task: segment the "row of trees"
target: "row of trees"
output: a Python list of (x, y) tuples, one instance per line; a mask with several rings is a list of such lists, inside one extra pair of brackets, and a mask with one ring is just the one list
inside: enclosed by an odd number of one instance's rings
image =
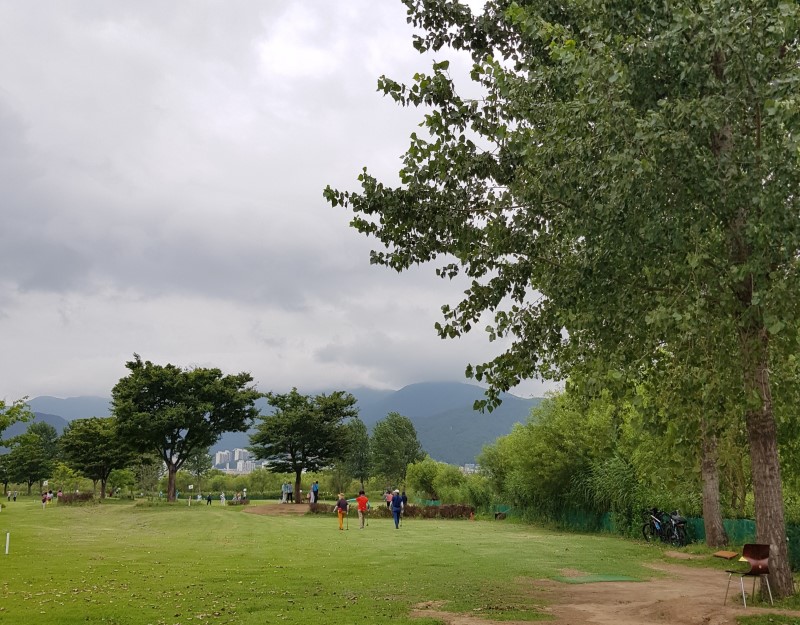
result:
[[(423, 456), (412, 422), (395, 412), (377, 424), (371, 438), (358, 416), (355, 397), (343, 392), (306, 396), (294, 389), (287, 394), (261, 393), (253, 388), (250, 374), (225, 375), (218, 369), (203, 368), (183, 369), (173, 365), (158, 365), (135, 356), (126, 366), (130, 373), (116, 384), (112, 391), (113, 416), (73, 420), (60, 438), (53, 427), (45, 423), (31, 423), (27, 432), (8, 441), (10, 453), (0, 457), (1, 480), (27, 483), (29, 491), (33, 483), (51, 477), (59, 460), (68, 468), (100, 484), (101, 498), (105, 496), (106, 484), (112, 472), (135, 466), (140, 474), (153, 465), (166, 468), (168, 501), (176, 499), (176, 476), (182, 467), (199, 476), (210, 467), (209, 448), (226, 432), (245, 431), (258, 419), (250, 448), (257, 458), (267, 461), (270, 472), (294, 474), (296, 498), (300, 497), (301, 474), (333, 467), (340, 476), (350, 475), (364, 482), (372, 475), (379, 475), (397, 485), (403, 481), (407, 465)], [(0, 411), (0, 426), (32, 417), (22, 401)], [(254, 402), (264, 396), (273, 413), (261, 416)]]
[(412, 421), (396, 412), (375, 424), (371, 437), (363, 422), (358, 418), (355, 398), (348, 393), (338, 392), (329, 395), (303, 396), (294, 389), (288, 394), (267, 394), (267, 401), (274, 409), (273, 414), (262, 418), (251, 438), (251, 449), (258, 458), (267, 460), (272, 471), (293, 474), (295, 478), (294, 496), (300, 502), (301, 476), (305, 472), (330, 468), (334, 473), (336, 483), (342, 487), (352, 479), (358, 480), (362, 486), (373, 476), (378, 476), (393, 484), (400, 484), (405, 480), (406, 466), (424, 456)]
[[(95, 486), (100, 485), (101, 497), (105, 497), (106, 483), (112, 471), (126, 467), (141, 459), (118, 437), (116, 418), (111, 417), (72, 420), (60, 437), (53, 425), (43, 422), (31, 423), (24, 433), (3, 441), (9, 448), (9, 453), (0, 456), (0, 479), (6, 491), (10, 483), (19, 483), (27, 485), (28, 495), (36, 482), (40, 484), (54, 476), (59, 478), (59, 483), (64, 482), (72, 475), (82, 476), (92, 481)], [(24, 420), (30, 419), (32, 415), (27, 413)]]

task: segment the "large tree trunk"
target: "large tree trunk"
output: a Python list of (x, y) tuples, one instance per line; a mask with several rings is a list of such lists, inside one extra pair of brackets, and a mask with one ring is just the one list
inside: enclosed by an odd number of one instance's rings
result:
[(177, 468), (175, 464), (170, 462), (171, 463), (167, 463), (168, 475), (168, 486), (167, 499), (170, 503), (176, 501), (176, 478)]
[(777, 440), (777, 430), (773, 410), (768, 365), (768, 334), (762, 323), (749, 323), (741, 333), (744, 370), (744, 386), (746, 399), (758, 398), (758, 405), (748, 404), (746, 411), (746, 423), (749, 441), (756, 521), (756, 542), (770, 544), (769, 579), (773, 595), (777, 598), (791, 596), (794, 592), (793, 579), (789, 561)]
[(293, 495), (294, 497), (294, 503), (302, 503), (301, 484), (301, 478), (302, 470), (296, 470), (296, 477)]
[(706, 419), (704, 417), (702, 421), (701, 448), (701, 471), (703, 506), (703, 515), (706, 538), (706, 542), (709, 547), (719, 547), (728, 544), (728, 538), (723, 523), (720, 500), (719, 475), (717, 467), (718, 455), (717, 437), (708, 431)]

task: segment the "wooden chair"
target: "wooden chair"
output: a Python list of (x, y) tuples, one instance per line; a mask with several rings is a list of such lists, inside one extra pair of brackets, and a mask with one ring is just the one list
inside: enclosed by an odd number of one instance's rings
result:
[(743, 547), (743, 554), (741, 559), (748, 563), (750, 568), (746, 571), (736, 570), (725, 570), (729, 573), (729, 577), (724, 603), (726, 603), (731, 579), (734, 574), (739, 575), (744, 607), (746, 608), (746, 599), (743, 579), (747, 576), (753, 577), (753, 587), (752, 596), (755, 597), (755, 583), (757, 578), (762, 577), (766, 582), (767, 587), (771, 604), (774, 605), (768, 578), (769, 570), (769, 558), (770, 544), (745, 544)]

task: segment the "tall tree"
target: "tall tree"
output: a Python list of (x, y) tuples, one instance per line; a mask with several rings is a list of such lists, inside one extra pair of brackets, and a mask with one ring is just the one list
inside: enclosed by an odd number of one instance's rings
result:
[(143, 362), (138, 354), (134, 354), (134, 359), (125, 364), (130, 371), (128, 376), (120, 379), (112, 390), (113, 411), (118, 420), (118, 430), (120, 435), (132, 449), (139, 453), (156, 453), (165, 464), (168, 474), (168, 501), (175, 501), (175, 474), (197, 449), (205, 449), (217, 442), (224, 432), (245, 431), (259, 412), (253, 403), (262, 395), (250, 385), (252, 378), (250, 374), (223, 375), (220, 369), (212, 368), (183, 369), (171, 364), (161, 366), (148, 361)]
[(371, 463), (370, 440), (368, 429), (364, 423), (357, 417), (351, 420), (347, 425), (349, 438), (348, 448), (348, 452), (345, 458), (345, 463), (349, 474), (359, 481), (362, 489), (369, 478), (371, 474)]
[(291, 392), (284, 394), (267, 393), (267, 402), (275, 409), (272, 415), (261, 415), (254, 434), (250, 436), (251, 444), (250, 449), (258, 459), (267, 459), (269, 470), (275, 473), (291, 473), (295, 474), (294, 496), (297, 503), (301, 502), (301, 476), (304, 471), (318, 471), (329, 465), (332, 461), (343, 459), (347, 453), (350, 440), (345, 420), (357, 417), (356, 399), (348, 393), (337, 391), (329, 395), (321, 394), (313, 397), (302, 395), (294, 387)]
[(5, 495), (8, 491), (8, 485), (11, 480), (11, 473), (8, 454), (2, 454), (0, 457), (0, 482), (3, 486), (2, 494)]
[(63, 458), (67, 465), (93, 481), (95, 485), (100, 481), (100, 499), (106, 498), (106, 486), (109, 475), (113, 470), (124, 468), (133, 458), (133, 454), (117, 432), (117, 419), (113, 417), (93, 417), (84, 419), (77, 419), (70, 422), (61, 437), (60, 442)]
[(800, 328), (800, 304), (794, 296), (800, 286), (800, 177), (796, 86), (800, 80), (800, 4), (770, 0), (741, 3), (733, 0), (613, 2), (575, 1), (568, 4), (490, 0), (478, 17), (464, 5), (443, 0), (406, 0), (410, 23), (424, 30), (413, 43), (422, 52), (450, 47), (473, 56), (471, 76), (481, 91), (481, 100), (459, 97), (445, 61), (435, 63), (431, 74), (417, 74), (411, 88), (383, 77), (379, 88), (403, 105), (429, 106), (424, 125), (431, 137), (413, 136), (400, 173), (401, 188), (389, 188), (364, 171), (361, 194), (325, 190), (329, 202), (353, 207), (355, 228), (377, 237), (386, 249), (372, 253), (372, 261), (399, 270), (440, 257), (448, 259), (437, 271), (445, 278), (464, 272), (473, 282), (457, 306), (444, 308), (445, 323), (438, 326), (442, 337), (468, 333), (486, 310), (494, 313), (490, 337), (511, 337), (511, 346), (491, 362), (467, 371), (490, 384), (489, 406), (497, 402), (499, 393), (534, 375), (561, 376), (577, 362), (607, 353), (633, 361), (649, 357), (659, 345), (670, 344), (685, 328), (718, 327), (722, 343), (717, 364), (738, 371), (751, 459), (758, 541), (772, 544), (770, 582), (778, 597), (794, 593), (786, 539), (776, 424), (769, 373), (771, 340)]
[(370, 445), (372, 457), (372, 465), (376, 474), (385, 477), (393, 485), (397, 486), (404, 484), (408, 465), (422, 460), (425, 456), (417, 436), (416, 430), (410, 419), (396, 412), (390, 412), (385, 418), (377, 422), (373, 428)]
[(50, 476), (55, 467), (58, 453), (58, 434), (54, 427), (44, 422), (37, 422), (29, 425), (26, 432), (9, 440), (8, 464), (11, 481), (26, 483), (30, 494), (34, 483), (40, 484)]
[(210, 448), (198, 448), (187, 460), (183, 468), (196, 478), (197, 482), (195, 487), (198, 493), (202, 491), (202, 485), (201, 480), (213, 467), (212, 458), (210, 454)]

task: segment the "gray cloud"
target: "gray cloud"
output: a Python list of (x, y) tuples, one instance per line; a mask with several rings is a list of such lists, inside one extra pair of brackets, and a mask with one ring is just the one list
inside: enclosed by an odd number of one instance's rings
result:
[(396, 387), (421, 379), (460, 379), (467, 361), (482, 361), (496, 349), (481, 338), (442, 343), (432, 330), (441, 304), (459, 297), (459, 284), (444, 285), (426, 268), (403, 276), (368, 265), (369, 242), (347, 227), (350, 215), (323, 202), (323, 187), (353, 188), (363, 164), (391, 181), (420, 111), (403, 111), (374, 91), (380, 73), (404, 80), (429, 64), (412, 49), (403, 4), (357, 0), (334, 4), (211, 2), (191, 6), (159, 2), (34, 5), (0, 2), (0, 181), (4, 226), (0, 231), (0, 335), (10, 357), (0, 362), (1, 396), (107, 393), (135, 350), (151, 360), (220, 366), (231, 371), (250, 370), (266, 388), (321, 387), (333, 384)]

